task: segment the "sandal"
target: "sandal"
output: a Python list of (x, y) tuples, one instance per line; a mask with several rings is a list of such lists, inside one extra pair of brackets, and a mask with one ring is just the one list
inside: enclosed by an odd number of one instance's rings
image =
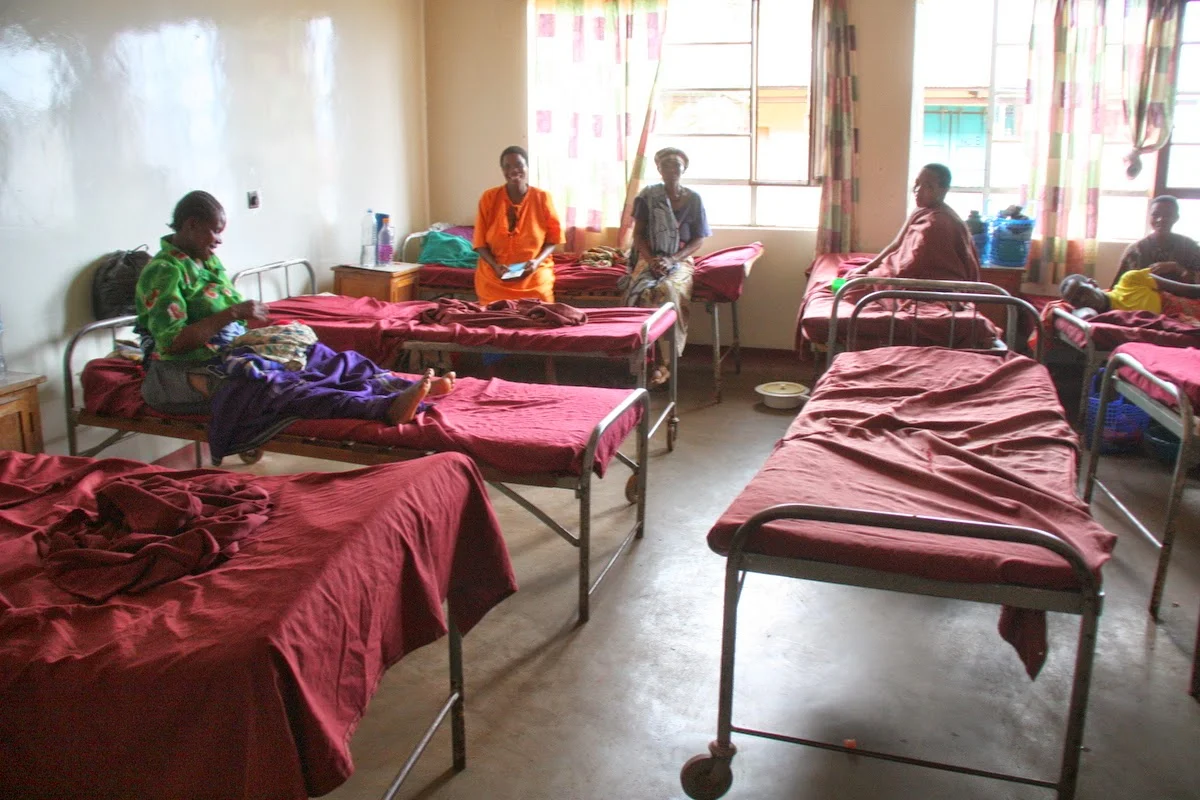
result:
[(670, 378), (670, 373), (668, 369), (660, 366), (655, 366), (648, 380), (648, 387), (652, 389), (657, 388), (665, 388)]

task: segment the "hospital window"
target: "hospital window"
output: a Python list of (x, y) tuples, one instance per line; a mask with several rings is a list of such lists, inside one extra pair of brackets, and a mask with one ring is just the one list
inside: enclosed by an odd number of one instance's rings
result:
[(809, 95), (813, 9), (811, 0), (672, 0), (659, 82), (659, 104), (650, 142), (651, 152), (665, 146), (678, 146), (690, 156), (686, 183), (702, 195), (710, 224), (734, 226), (816, 227), (820, 189), (811, 180)]
[[(988, 215), (1020, 202), (1021, 185), (1028, 179), (1030, 169), (1024, 141), (1024, 104), (1033, 0), (918, 0), (917, 12), (912, 159), (913, 175), (924, 162), (944, 162), (953, 173), (954, 187), (947, 200), (963, 215), (974, 209)], [(1106, 101), (1099, 212), (1100, 238), (1107, 240), (1132, 240), (1144, 236), (1147, 202), (1154, 189), (1157, 153), (1143, 157), (1144, 170), (1135, 181), (1126, 177), (1124, 159), (1130, 148), (1122, 110), (1122, 24), (1125, 0), (1106, 0), (1106, 44), (1103, 85)], [(1200, 145), (1200, 134), (1192, 140)]]

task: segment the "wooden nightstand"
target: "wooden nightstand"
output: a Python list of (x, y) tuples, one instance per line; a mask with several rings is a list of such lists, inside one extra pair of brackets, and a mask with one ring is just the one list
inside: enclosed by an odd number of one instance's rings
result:
[(400, 302), (414, 299), (417, 274), (420, 265), (415, 263), (395, 262), (390, 264), (377, 267), (337, 266), (333, 268), (335, 281), (334, 290), (336, 294), (354, 297), (372, 297), (383, 301)]
[(9, 371), (0, 376), (0, 449), (14, 450), (32, 454), (42, 453), (43, 441), (38, 394), (38, 385), (46, 381), (45, 376)]
[[(982, 280), (1005, 289), (1011, 296), (1020, 297), (1021, 286), (1025, 273), (1025, 267), (1006, 267), (986, 265), (982, 265), (981, 270)], [(986, 317), (1003, 330), (1006, 324), (1007, 311), (1005, 307), (997, 305), (985, 305), (981, 310)]]

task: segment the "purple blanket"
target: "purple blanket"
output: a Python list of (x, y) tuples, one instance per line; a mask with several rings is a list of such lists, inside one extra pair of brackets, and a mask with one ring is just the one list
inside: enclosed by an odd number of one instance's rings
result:
[(300, 371), (288, 371), (279, 364), (246, 352), (236, 354), (241, 368), (226, 378), (214, 394), (208, 431), (208, 441), (214, 465), (227, 455), (258, 447), (297, 419), (357, 419), (385, 421), (387, 411), (396, 394), (410, 386), (411, 382), (381, 368), (365, 357), (353, 351), (336, 352), (317, 342), (309, 353), (306, 367)]

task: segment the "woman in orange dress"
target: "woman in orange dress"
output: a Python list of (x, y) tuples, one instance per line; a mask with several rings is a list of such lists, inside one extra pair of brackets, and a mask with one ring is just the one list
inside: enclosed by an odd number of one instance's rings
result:
[[(487, 304), (502, 299), (536, 299), (553, 303), (554, 272), (550, 254), (563, 240), (562, 228), (548, 193), (528, 185), (527, 177), (528, 155), (520, 146), (510, 146), (501, 153), (500, 163), (506, 184), (485, 191), (480, 200), (475, 225), (473, 245), (480, 258), (475, 275), (475, 291), (480, 303)], [(512, 265), (522, 265), (515, 277), (503, 278)]]

